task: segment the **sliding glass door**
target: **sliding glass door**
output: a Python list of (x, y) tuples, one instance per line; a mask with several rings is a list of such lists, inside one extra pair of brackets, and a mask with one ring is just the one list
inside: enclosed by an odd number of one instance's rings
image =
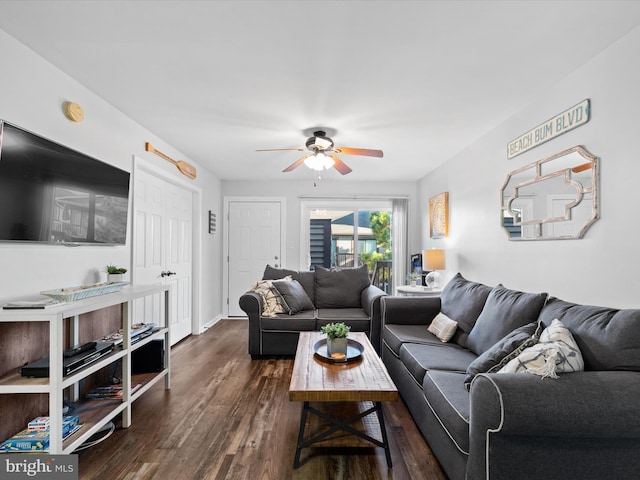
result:
[(305, 257), (300, 263), (306, 267), (312, 268), (317, 265), (327, 267), (356, 267), (366, 263), (372, 275), (378, 262), (392, 262), (391, 233), (391, 201), (368, 202), (327, 200), (303, 203), (303, 223), (302, 244), (309, 247), (302, 250)]

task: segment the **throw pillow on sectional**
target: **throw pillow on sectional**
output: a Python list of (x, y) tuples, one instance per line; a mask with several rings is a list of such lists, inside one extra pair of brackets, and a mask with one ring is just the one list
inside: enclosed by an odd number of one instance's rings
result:
[(537, 321), (541, 310), (547, 298), (547, 293), (528, 293), (507, 289), (502, 285), (498, 285), (491, 290), (484, 307), (467, 339), (467, 347), (478, 355), (482, 354), (510, 332), (523, 325)]
[(457, 322), (454, 321), (441, 312), (439, 312), (436, 316), (431, 322), (428, 327), (428, 331), (435, 335), (437, 337), (444, 343), (448, 342), (453, 336), (457, 328)]
[(267, 265), (263, 274), (263, 280), (278, 280), (290, 276), (301, 284), (311, 301), (314, 302), (315, 294), (314, 295), (315, 283), (315, 273), (312, 271), (297, 271), (281, 268), (277, 268)]
[(270, 265), (266, 265), (263, 275), (262, 280), (276, 280), (284, 278), (289, 275), (293, 276), (293, 274), (297, 273), (296, 271), (282, 268), (275, 268)]
[(516, 329), (512, 331), (486, 351), (470, 364), (466, 371), (466, 376), (464, 381), (465, 387), (469, 390), (472, 381), (478, 373), (493, 373), (498, 371), (511, 360), (519, 355), (523, 350), (536, 344), (539, 340), (540, 332), (543, 327), (540, 322), (533, 322)]
[(640, 371), (640, 309), (618, 309), (607, 307), (582, 305), (569, 302), (556, 298), (551, 298), (542, 310), (540, 318), (545, 326), (550, 325), (554, 319), (559, 319), (571, 332), (582, 353), (586, 369), (602, 371), (614, 370), (631, 371)]
[(483, 308), (492, 288), (483, 284), (467, 280), (458, 272), (445, 286), (440, 296), (441, 302), (441, 312), (453, 320), (457, 322), (458, 326), (452, 341), (462, 346), (467, 347), (466, 342), (467, 338)]
[(254, 291), (261, 296), (263, 308), (261, 314), (262, 316), (269, 317), (273, 317), (281, 313), (285, 313), (288, 311), (283, 298), (270, 280), (256, 282), (251, 286), (250, 291)]
[(314, 309), (314, 305), (301, 285), (297, 280), (279, 279), (272, 282), (273, 285), (282, 296), (289, 312), (289, 314), (294, 314), (301, 311)]
[(332, 269), (330, 270), (320, 266), (315, 266), (315, 304), (316, 308), (356, 308), (361, 307), (361, 293), (370, 283), (367, 265), (363, 265), (360, 267), (354, 268)]
[(525, 349), (517, 356), (500, 369), (497, 373), (513, 373), (526, 372), (545, 377), (558, 378), (557, 373), (579, 372), (584, 370), (584, 363), (582, 355), (571, 333), (560, 320), (554, 319), (550, 326), (541, 333), (539, 343)]

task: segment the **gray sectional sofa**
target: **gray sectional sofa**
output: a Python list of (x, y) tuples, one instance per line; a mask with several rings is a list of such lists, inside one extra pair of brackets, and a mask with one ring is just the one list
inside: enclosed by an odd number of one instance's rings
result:
[[(416, 297), (385, 297), (381, 300), (383, 312), (383, 360), (418, 426), (449, 478), (456, 479), (634, 479), (640, 476), (640, 310), (624, 310), (575, 304), (541, 294), (531, 294), (469, 281), (457, 274), (444, 288), (440, 298)], [(584, 371), (545, 376), (529, 373), (497, 373), (508, 364), (523, 368), (522, 357), (541, 344), (540, 331), (549, 327), (557, 318), (569, 331), (580, 353)], [(456, 334), (445, 343), (427, 328), (440, 313), (457, 322)]]
[[(343, 322), (351, 327), (351, 331), (367, 333), (376, 351), (380, 352), (381, 340), (381, 317), (380, 298), (386, 295), (382, 290), (370, 284), (368, 269), (365, 265), (358, 268), (330, 269), (316, 267), (314, 271), (295, 271), (267, 266), (263, 276), (263, 282), (259, 282), (258, 288), (246, 292), (239, 300), (239, 305), (249, 318), (249, 352), (253, 359), (268, 356), (295, 356), (299, 332), (304, 331), (316, 331), (328, 323)], [(271, 313), (265, 301), (265, 291), (276, 299), (276, 303), (280, 303), (282, 313)]]

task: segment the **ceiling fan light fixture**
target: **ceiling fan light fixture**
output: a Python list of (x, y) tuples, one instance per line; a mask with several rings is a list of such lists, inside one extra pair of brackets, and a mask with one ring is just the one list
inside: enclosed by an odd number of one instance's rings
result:
[(330, 157), (321, 152), (317, 152), (312, 155), (308, 156), (304, 161), (305, 165), (313, 170), (320, 171), (331, 168), (335, 164), (334, 160)]

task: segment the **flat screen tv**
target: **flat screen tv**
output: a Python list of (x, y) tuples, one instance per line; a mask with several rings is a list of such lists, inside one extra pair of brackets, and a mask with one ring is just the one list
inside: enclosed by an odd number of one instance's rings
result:
[(122, 245), (126, 243), (128, 204), (130, 173), (36, 135), (0, 119), (0, 242), (26, 242), (69, 245)]

